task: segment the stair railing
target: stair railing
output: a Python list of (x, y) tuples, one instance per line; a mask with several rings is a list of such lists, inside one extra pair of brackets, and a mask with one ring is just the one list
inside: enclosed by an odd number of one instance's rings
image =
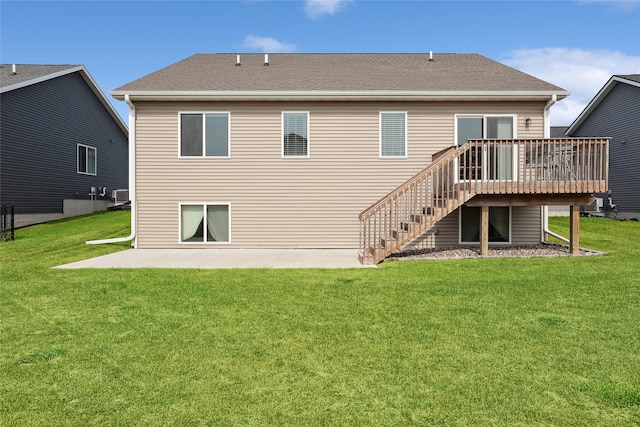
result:
[(521, 194), (592, 193), (607, 191), (608, 161), (608, 138), (562, 139), (490, 140), (471, 140), (457, 148), (453, 147), (438, 154), (431, 164), (360, 213), (360, 258), (363, 263), (376, 264), (407, 243), (416, 238), (477, 194)]

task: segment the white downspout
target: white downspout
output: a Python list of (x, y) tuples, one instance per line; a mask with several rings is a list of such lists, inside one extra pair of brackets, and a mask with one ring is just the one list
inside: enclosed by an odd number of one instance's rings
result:
[(557, 95), (554, 94), (544, 107), (543, 124), (543, 138), (550, 138), (550, 110), (553, 105), (557, 102)]
[[(557, 95), (554, 94), (545, 106), (544, 110), (543, 121), (543, 138), (550, 138), (550, 110), (553, 105), (557, 102)], [(553, 232), (548, 229), (548, 205), (544, 205), (542, 208), (543, 241), (546, 241), (547, 235), (549, 235), (566, 243), (570, 243), (569, 239), (567, 239)]]
[(134, 104), (132, 103), (128, 94), (125, 94), (125, 101), (129, 107), (129, 148), (128, 152), (129, 156), (129, 163), (128, 167), (129, 179), (129, 196), (131, 203), (131, 230), (130, 235), (126, 237), (87, 241), (85, 243), (89, 245), (93, 245), (113, 243), (124, 242), (133, 240), (136, 236), (137, 210), (136, 195), (136, 168), (135, 153), (136, 129), (135, 125), (136, 121), (136, 113)]

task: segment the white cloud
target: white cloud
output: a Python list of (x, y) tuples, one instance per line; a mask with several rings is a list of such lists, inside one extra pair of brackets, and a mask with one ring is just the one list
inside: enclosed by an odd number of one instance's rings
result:
[(601, 4), (608, 5), (612, 8), (625, 12), (633, 10), (640, 5), (640, 0), (579, 0), (578, 3), (585, 4)]
[(353, 1), (354, 0), (305, 0), (305, 10), (308, 16), (313, 19), (316, 19), (324, 15), (333, 15)]
[(243, 47), (251, 50), (255, 50), (267, 53), (281, 53), (296, 52), (296, 45), (279, 41), (270, 37), (260, 37), (252, 35), (249, 35), (244, 38)]
[(617, 51), (603, 50), (587, 51), (589, 50), (562, 48), (542, 48), (540, 49), (525, 49), (512, 51), (500, 61), (512, 67), (570, 91), (571, 95), (553, 106), (551, 112), (551, 124), (555, 126), (570, 125), (613, 74), (640, 74), (640, 56), (629, 56)]

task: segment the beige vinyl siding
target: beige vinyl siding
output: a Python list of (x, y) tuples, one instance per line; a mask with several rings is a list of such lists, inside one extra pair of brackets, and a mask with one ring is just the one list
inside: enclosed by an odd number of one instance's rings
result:
[[(515, 206), (511, 208), (511, 245), (530, 245), (540, 243), (541, 239), (541, 206)], [(447, 247), (460, 245), (459, 240), (459, 212), (457, 210), (436, 224), (435, 229), (427, 231), (424, 235), (407, 245), (402, 249), (422, 249), (436, 247)], [(465, 244), (465, 246), (472, 247), (479, 247), (479, 244)], [(489, 243), (490, 247), (495, 244)]]
[(512, 234), (512, 245), (529, 245), (536, 244), (541, 242), (542, 231), (541, 227), (542, 221), (542, 217), (541, 206), (529, 206), (525, 207), (512, 207), (512, 222), (511, 226)]
[[(179, 203), (230, 203), (232, 207), (230, 247), (245, 248), (265, 247), (312, 248), (357, 248), (359, 240), (359, 213), (431, 162), (431, 154), (454, 144), (454, 114), (493, 113), (517, 114), (518, 138), (541, 137), (543, 103), (472, 103), (464, 104), (448, 102), (289, 102), (136, 102), (136, 149), (138, 220), (137, 247), (144, 248), (210, 247), (216, 246), (179, 244)], [(179, 158), (178, 112), (230, 111), (230, 158)], [(379, 111), (407, 111), (407, 159), (379, 158)], [(309, 111), (309, 158), (282, 158), (282, 111)], [(527, 132), (524, 128), (524, 117), (531, 117), (534, 123)]]

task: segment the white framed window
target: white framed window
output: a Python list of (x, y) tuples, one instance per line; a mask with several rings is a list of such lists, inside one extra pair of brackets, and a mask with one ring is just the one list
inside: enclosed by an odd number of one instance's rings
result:
[(290, 112), (282, 112), (282, 158), (294, 157), (301, 158), (309, 158), (309, 112), (300, 112), (292, 111)]
[(230, 158), (230, 112), (179, 112), (179, 157), (205, 157)]
[(77, 173), (80, 174), (93, 175), (97, 175), (97, 148), (82, 144), (77, 144)]
[(379, 136), (380, 141), (379, 156), (382, 158), (407, 158), (407, 112), (379, 112)]
[[(511, 207), (507, 206), (499, 206), (497, 207), (489, 207), (488, 242), (494, 244), (511, 244)], [(481, 207), (469, 207), (464, 205), (459, 208), (459, 244), (480, 244)]]
[(179, 203), (179, 243), (208, 243), (227, 244), (231, 243), (231, 207), (230, 203)]

